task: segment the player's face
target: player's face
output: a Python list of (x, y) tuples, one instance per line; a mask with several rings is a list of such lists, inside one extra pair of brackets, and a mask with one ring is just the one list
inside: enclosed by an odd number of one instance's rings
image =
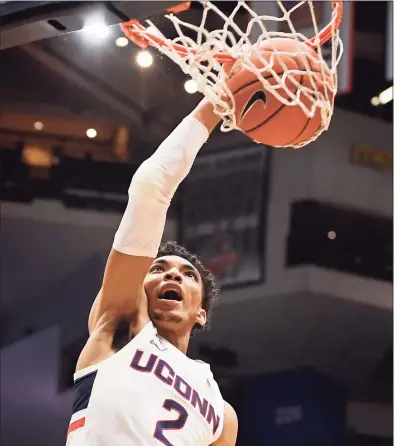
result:
[(157, 259), (153, 262), (145, 279), (144, 286), (148, 299), (149, 314), (154, 323), (168, 327), (179, 328), (191, 330), (195, 323), (204, 325), (206, 321), (206, 312), (202, 307), (203, 285), (200, 275), (196, 268), (186, 260), (177, 256), (164, 256)]

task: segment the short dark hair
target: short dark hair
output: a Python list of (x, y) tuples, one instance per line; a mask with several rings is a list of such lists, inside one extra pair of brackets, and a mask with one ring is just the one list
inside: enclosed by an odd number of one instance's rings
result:
[(161, 244), (158, 252), (157, 257), (170, 256), (172, 255), (180, 257), (188, 261), (196, 268), (200, 275), (202, 280), (203, 288), (202, 306), (207, 315), (207, 322), (204, 327), (200, 326), (199, 324), (195, 324), (193, 331), (196, 329), (202, 329), (204, 330), (209, 329), (210, 325), (213, 308), (218, 304), (220, 287), (214, 275), (209, 270), (205, 268), (202, 262), (198, 256), (177, 243), (176, 241), (168, 241)]

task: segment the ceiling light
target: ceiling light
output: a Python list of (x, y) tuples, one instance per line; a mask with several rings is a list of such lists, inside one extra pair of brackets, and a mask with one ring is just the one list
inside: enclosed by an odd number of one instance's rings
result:
[(125, 37), (121, 37), (117, 38), (115, 42), (118, 47), (124, 47), (128, 45), (129, 40)]
[(376, 106), (378, 106), (380, 103), (380, 101), (378, 97), (376, 96), (374, 97), (372, 97), (371, 100), (371, 105)]
[(97, 135), (97, 131), (93, 128), (91, 128), (86, 131), (86, 134), (89, 139), (90, 138), (95, 138)]
[(384, 105), (388, 103), (393, 100), (393, 85), (382, 92), (380, 93), (379, 98), (380, 103)]
[(37, 121), (33, 124), (34, 129), (38, 131), (39, 131), (43, 130), (44, 126), (43, 122)]
[(108, 37), (109, 33), (109, 27), (107, 26), (103, 23), (97, 23), (95, 24), (90, 24), (86, 25), (83, 29), (84, 32), (90, 36), (93, 37), (101, 39)]
[(185, 82), (184, 87), (187, 93), (188, 92), (189, 94), (193, 94), (197, 92), (198, 91), (198, 87), (196, 81), (190, 79)]
[(149, 51), (143, 50), (144, 51), (139, 51), (136, 58), (138, 65), (143, 68), (147, 68), (151, 66), (153, 62), (153, 58)]
[(334, 240), (336, 237), (336, 232), (334, 231), (329, 231), (327, 235), (330, 240)]

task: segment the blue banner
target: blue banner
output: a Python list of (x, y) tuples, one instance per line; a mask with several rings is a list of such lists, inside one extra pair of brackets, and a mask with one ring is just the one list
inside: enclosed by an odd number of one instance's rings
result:
[(263, 376), (252, 380), (248, 379), (243, 390), (242, 407), (240, 411), (240, 436), (246, 445), (252, 444), (256, 446), (342, 446), (346, 425), (346, 401), (344, 393), (341, 387), (323, 375), (310, 369), (301, 370)]

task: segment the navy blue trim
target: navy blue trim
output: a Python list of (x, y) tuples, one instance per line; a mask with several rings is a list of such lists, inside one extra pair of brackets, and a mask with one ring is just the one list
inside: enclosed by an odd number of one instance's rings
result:
[(97, 370), (94, 371), (86, 375), (75, 380), (74, 386), (76, 390), (76, 392), (73, 404), (72, 412), (73, 414), (88, 407), (89, 402), (94, 382), (97, 374)]

